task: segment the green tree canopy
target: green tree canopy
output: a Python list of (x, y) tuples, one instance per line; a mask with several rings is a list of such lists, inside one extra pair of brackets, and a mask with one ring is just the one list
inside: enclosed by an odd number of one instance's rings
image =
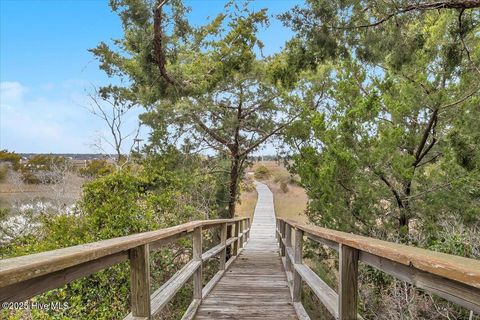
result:
[(266, 10), (250, 11), (247, 4), (241, 6), (235, 3), (228, 4), (225, 11), (203, 26), (192, 27), (184, 17), (188, 9), (179, 1), (125, 1), (111, 1), (112, 9), (118, 13), (123, 23), (124, 38), (116, 41), (116, 48), (110, 48), (103, 42), (92, 51), (101, 63), (101, 68), (111, 76), (127, 77), (131, 82), (131, 91), (137, 96), (136, 100), (145, 106), (147, 111), (140, 119), (152, 129), (150, 148), (160, 151), (170, 144), (186, 143), (187, 148), (197, 150), (205, 146), (227, 157), (231, 163), (229, 171), (230, 180), (228, 208), (228, 217), (235, 214), (235, 203), (238, 197), (238, 184), (248, 155), (262, 145), (267, 139), (276, 134), (295, 118), (295, 95), (286, 89), (271, 82), (271, 60), (259, 58), (258, 52), (263, 46), (257, 35), (259, 28), (269, 23)]
[(293, 170), (299, 173), (311, 199), (309, 207), (311, 219), (321, 224), (340, 229), (377, 234), (385, 238), (392, 231), (399, 230), (406, 235), (412, 220), (418, 223), (417, 228), (430, 226), (444, 218), (469, 220), (478, 215), (478, 143), (479, 100), (478, 69), (480, 57), (479, 13), (466, 7), (455, 10), (443, 6), (440, 10), (414, 9), (389, 16), (389, 12), (403, 10), (377, 1), (351, 1), (343, 2), (311, 1), (303, 8), (298, 8), (283, 16), (299, 34), (286, 50), (292, 60), (298, 52), (303, 52), (302, 58), (309, 63), (296, 63), (297, 70), (304, 70), (298, 81), (305, 83), (308, 110), (304, 112), (302, 118), (291, 127), (287, 139), (294, 152)]

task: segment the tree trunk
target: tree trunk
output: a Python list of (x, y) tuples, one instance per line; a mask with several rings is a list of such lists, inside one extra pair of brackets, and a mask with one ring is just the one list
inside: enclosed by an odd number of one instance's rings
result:
[(235, 155), (232, 160), (231, 164), (230, 175), (229, 200), (228, 205), (228, 212), (229, 218), (233, 218), (235, 215), (235, 211), (237, 194), (238, 190), (237, 191), (240, 168), (240, 157), (239, 157)]

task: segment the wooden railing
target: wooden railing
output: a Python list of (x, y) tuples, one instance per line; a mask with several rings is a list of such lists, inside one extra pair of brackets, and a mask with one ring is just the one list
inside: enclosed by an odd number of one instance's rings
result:
[[(130, 262), (131, 278), (131, 313), (124, 319), (149, 319), (160, 312), (189, 279), (193, 277), (193, 300), (182, 319), (192, 319), (202, 299), (210, 292), (229, 266), (239, 254), (244, 244), (249, 238), (250, 218), (229, 219), (196, 221), (169, 228), (122, 237), (15, 258), (0, 260), (0, 302), (21, 302), (41, 293), (60, 287), (72, 281), (89, 275), (127, 260)], [(166, 244), (186, 236), (193, 236), (193, 259), (176, 273), (157, 290), (150, 295), (150, 270), (149, 255), (150, 251), (155, 250)], [(206, 285), (202, 288), (202, 263), (217, 255), (220, 255), (220, 265), (219, 270)], [(220, 227), (220, 243), (207, 251), (202, 253), (202, 230)], [(227, 246), (231, 248), (231, 257), (226, 261)], [(233, 235), (227, 238), (227, 234)]]
[[(405, 281), (421, 289), (464, 307), (480, 315), (480, 261), (431, 251), (323, 228), (304, 225), (288, 219), (277, 218), (277, 237), (291, 291), (293, 302), (300, 319), (309, 319), (301, 302), (301, 294), (303, 281), (311, 289), (331, 314), (337, 319), (345, 319), (350, 320), (360, 318), (357, 314), (358, 298), (358, 264), (362, 262), (386, 273), (400, 280)], [(331, 288), (306, 265), (302, 261), (302, 250), (304, 237), (338, 251), (339, 255), (339, 276), (338, 293)], [(292, 244), (292, 233), (294, 233), (294, 239)]]

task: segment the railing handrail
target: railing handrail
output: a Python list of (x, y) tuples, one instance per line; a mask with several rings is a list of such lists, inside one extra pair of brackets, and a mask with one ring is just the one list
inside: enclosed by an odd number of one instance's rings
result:
[[(277, 218), (276, 234), (287, 276), (291, 282), (291, 291), (295, 309), (302, 313), (304, 309), (300, 301), (302, 280), (309, 286), (333, 316), (337, 319), (346, 319), (350, 320), (360, 318), (357, 314), (358, 294), (358, 268), (359, 262), (365, 263), (396, 278), (406, 282), (480, 314), (480, 261), (476, 260), (422, 249), (367, 237), (304, 224), (289, 219)], [(304, 236), (316, 242), (327, 246), (339, 252), (339, 276), (338, 293), (331, 288), (302, 261), (302, 249)], [(292, 234), (293, 230), (296, 235), (292, 244)]]
[(232, 219), (198, 220), (167, 228), (99, 241), (48, 251), (6, 259), (0, 260), (0, 288), (18, 282), (26, 280), (97, 259), (133, 248), (144, 244), (151, 243), (171, 237), (184, 232), (191, 232), (197, 227), (212, 227), (226, 222), (230, 224), (243, 218), (236, 218)]
[(303, 224), (291, 219), (278, 218), (278, 220), (288, 222), (292, 227), (300, 229), (309, 234), (341, 244), (397, 262), (407, 266), (412, 266), (420, 270), (424, 271), (472, 286), (480, 288), (480, 260), (472, 259), (401, 244), (364, 236), (339, 231), (320, 227)]
[[(249, 237), (250, 223), (250, 218), (235, 218), (231, 219), (199, 220), (168, 228), (152, 231), (90, 243), (29, 255), (8, 259), (0, 260), (0, 302), (20, 302), (42, 293), (62, 286), (72, 281), (89, 275), (127, 260), (131, 263), (131, 301), (132, 311), (126, 319), (143, 318), (148, 319), (159, 312), (185, 283), (189, 279), (193, 276), (194, 280), (194, 298), (189, 308), (185, 314), (183, 319), (191, 319), (204, 296), (206, 296), (223, 275), (225, 271), (242, 250), (243, 245)], [(150, 296), (150, 281), (149, 252), (178, 239), (191, 234), (193, 242), (193, 259), (174, 275)], [(202, 263), (217, 255), (220, 255), (220, 269), (204, 288), (202, 284)], [(202, 248), (202, 230), (221, 226), (220, 243), (203, 253)], [(226, 262), (226, 250), (230, 245), (232, 249), (230, 258)]]

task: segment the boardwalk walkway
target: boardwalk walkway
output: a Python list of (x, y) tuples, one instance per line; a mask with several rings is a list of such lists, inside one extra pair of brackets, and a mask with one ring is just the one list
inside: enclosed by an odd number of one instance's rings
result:
[(256, 183), (258, 198), (250, 234), (250, 239), (240, 255), (208, 296), (202, 302), (199, 308), (195, 319), (201, 320), (206, 319), (256, 319), (271, 320), (280, 319), (284, 320), (297, 319), (294, 308), (292, 304), (286, 276), (278, 252), (278, 247), (275, 237), (275, 217), (273, 203), (273, 195), (267, 186), (261, 183)]

